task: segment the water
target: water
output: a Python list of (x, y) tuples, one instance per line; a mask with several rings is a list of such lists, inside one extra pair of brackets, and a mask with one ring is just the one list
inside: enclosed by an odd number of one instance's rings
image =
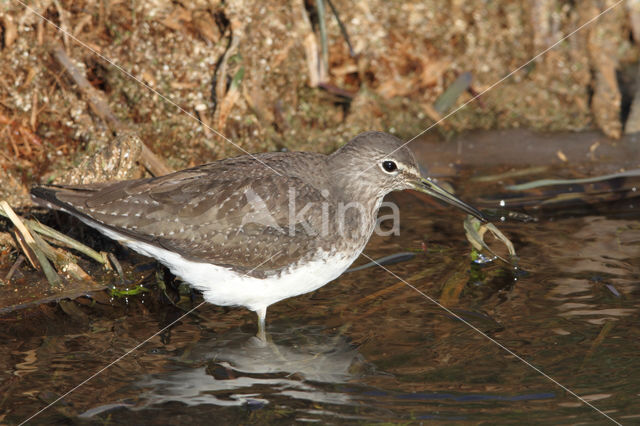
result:
[[(255, 315), (245, 310), (203, 305), (33, 419), (33, 424), (68, 423), (130, 423), (134, 424), (259, 423), (386, 421), (393, 422), (430, 421), (478, 423), (608, 423), (606, 418), (381, 268), (368, 268), (348, 273), (314, 293), (284, 301), (270, 308), (267, 322), (272, 341), (265, 345), (255, 339)], [(640, 423), (639, 303), (640, 285), (640, 216), (637, 198), (584, 204), (558, 202), (547, 208), (519, 208), (503, 189), (505, 184), (527, 180), (521, 177), (498, 182), (473, 183), (475, 178), (505, 171), (495, 166), (485, 170), (461, 170), (455, 183), (463, 199), (498, 209), (503, 198), (505, 206), (530, 215), (538, 221), (520, 221), (527, 216), (495, 212), (507, 220), (497, 226), (514, 241), (523, 273), (515, 274), (509, 266), (497, 261), (474, 265), (462, 226), (463, 215), (406, 192), (392, 196), (401, 208), (401, 236), (374, 237), (364, 252), (373, 259), (404, 251), (416, 253), (385, 267), (623, 424)], [(16, 424), (35, 413), (182, 315), (183, 311), (166, 302), (160, 290), (121, 301), (97, 295), (10, 313), (2, 317), (0, 364), (0, 423)], [(197, 295), (185, 308), (198, 306)]]

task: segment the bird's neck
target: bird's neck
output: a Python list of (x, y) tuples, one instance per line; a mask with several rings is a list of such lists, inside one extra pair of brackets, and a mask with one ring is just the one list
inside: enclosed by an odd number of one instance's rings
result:
[(336, 217), (338, 221), (342, 221), (345, 228), (351, 230), (349, 237), (360, 242), (366, 242), (374, 230), (378, 211), (385, 193), (376, 182), (372, 182), (367, 176), (372, 170), (364, 169), (357, 173), (358, 169), (364, 167), (361, 161), (357, 161), (357, 156), (342, 153), (349, 146), (345, 146), (327, 157), (327, 169), (331, 172), (326, 181), (336, 203)]
[(372, 188), (365, 179), (341, 179), (342, 174), (336, 174), (335, 178), (331, 182), (331, 192), (335, 194), (334, 199), (336, 202), (334, 209), (336, 224), (338, 233), (349, 239), (362, 244), (363, 248), (375, 228), (377, 213), (382, 201), (384, 194), (372, 194)]

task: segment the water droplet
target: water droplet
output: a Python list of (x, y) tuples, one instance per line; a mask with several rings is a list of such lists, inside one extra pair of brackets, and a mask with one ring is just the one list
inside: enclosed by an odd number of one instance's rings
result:
[(491, 257), (483, 255), (485, 254), (479, 253), (478, 253), (477, 257), (474, 261), (473, 259), (473, 263), (480, 264), (484, 264), (489, 263), (494, 261), (497, 257), (493, 256)]

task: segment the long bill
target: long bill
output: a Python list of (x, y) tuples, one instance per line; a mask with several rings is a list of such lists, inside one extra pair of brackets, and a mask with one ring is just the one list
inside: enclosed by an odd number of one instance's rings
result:
[(482, 222), (488, 222), (487, 218), (478, 210), (464, 202), (455, 196), (434, 183), (430, 178), (421, 178), (420, 183), (415, 185), (415, 189), (419, 191), (427, 194), (446, 203), (454, 206), (477, 218)]

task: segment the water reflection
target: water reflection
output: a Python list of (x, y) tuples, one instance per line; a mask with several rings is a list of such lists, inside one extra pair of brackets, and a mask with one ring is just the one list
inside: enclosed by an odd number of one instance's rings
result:
[(269, 342), (263, 342), (251, 334), (235, 331), (205, 339), (185, 348), (183, 356), (175, 360), (177, 366), (170, 371), (151, 375), (138, 380), (135, 385), (143, 390), (135, 409), (143, 409), (169, 402), (179, 402), (189, 406), (204, 404), (223, 406), (260, 406), (268, 403), (274, 397), (284, 396), (331, 404), (343, 404), (349, 402), (350, 396), (344, 393), (330, 392), (317, 386), (318, 383), (344, 383), (373, 371), (373, 367), (368, 365), (355, 346), (344, 336), (339, 334), (332, 336), (322, 332), (318, 327), (303, 327), (296, 329), (270, 329)]
[(638, 308), (630, 304), (621, 305), (615, 301), (620, 302), (637, 290), (637, 278), (640, 274), (640, 234), (638, 227), (628, 221), (607, 218), (602, 216), (567, 219), (542, 223), (534, 234), (545, 242), (545, 251), (538, 254), (536, 259), (539, 263), (530, 267), (539, 272), (543, 267), (549, 276), (548, 281), (549, 289), (547, 297), (553, 302), (561, 317), (575, 317), (597, 325), (636, 313)]
[[(483, 403), (504, 404), (552, 400), (556, 398), (555, 392), (520, 393), (456, 392), (424, 391), (420, 392), (389, 390), (366, 384), (369, 379), (373, 382), (397, 380), (392, 375), (377, 371), (345, 336), (340, 334), (330, 335), (318, 327), (303, 327), (298, 329), (282, 328), (276, 331), (271, 330), (271, 340), (265, 343), (250, 334), (236, 330), (220, 335), (211, 336), (182, 348), (182, 356), (175, 357), (166, 371), (140, 377), (126, 388), (138, 388), (139, 395), (126, 401), (101, 404), (85, 411), (78, 417), (93, 418), (128, 419), (140, 413), (157, 414), (157, 409), (162, 409), (165, 416), (175, 416), (189, 412), (190, 421), (209, 419), (210, 411), (204, 407), (242, 407), (253, 411), (273, 407), (297, 406), (296, 401), (307, 401), (310, 405), (300, 407), (293, 412), (296, 420), (318, 421), (322, 419), (335, 418), (354, 420), (370, 420), (403, 417), (416, 419), (463, 420), (473, 418), (466, 414), (430, 408), (431, 404), (460, 405)], [(411, 414), (406, 416), (395, 410), (403, 406), (411, 409)]]
[[(139, 424), (250, 423), (339, 422), (343, 420), (403, 422), (430, 419), (479, 423), (594, 423), (603, 417), (445, 312), (399, 280), (375, 267), (353, 271), (311, 294), (283, 301), (270, 308), (271, 344), (262, 346), (254, 338), (253, 314), (241, 309), (226, 310), (208, 305), (114, 365), (38, 417), (39, 423), (74, 423), (79, 415), (90, 421)], [(373, 237), (365, 252), (374, 259), (401, 252), (403, 262), (388, 264), (389, 269), (621, 422), (637, 421), (640, 414), (637, 402), (640, 363), (636, 342), (640, 340), (638, 297), (640, 293), (640, 230), (638, 210), (605, 212), (603, 204), (597, 212), (548, 211), (536, 221), (512, 221), (508, 215), (499, 228), (514, 241), (524, 271), (515, 281), (510, 269), (496, 262), (472, 264), (460, 216), (452, 215), (408, 194), (397, 194), (402, 216), (400, 237)], [(184, 313), (159, 302), (158, 292), (149, 294), (144, 304), (134, 297), (122, 308), (88, 297), (1, 317), (0, 385), (6, 397), (0, 403), (0, 423), (19, 423)], [(460, 197), (473, 200), (477, 193), (462, 193)], [(534, 217), (540, 211), (523, 209)]]

